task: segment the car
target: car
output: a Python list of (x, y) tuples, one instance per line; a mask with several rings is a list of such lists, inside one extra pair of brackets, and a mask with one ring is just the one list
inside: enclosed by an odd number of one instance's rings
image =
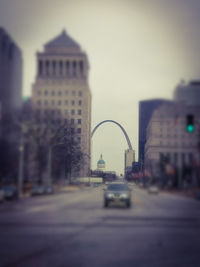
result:
[(44, 193), (47, 194), (53, 194), (53, 187), (50, 185), (48, 185), (44, 187)]
[(148, 193), (153, 194), (158, 194), (159, 193), (159, 189), (158, 186), (154, 185), (150, 185), (148, 189)]
[(115, 182), (110, 184), (107, 186), (107, 189), (104, 189), (104, 207), (107, 208), (110, 203), (123, 203), (128, 207), (132, 206), (131, 205), (131, 191), (127, 185), (126, 183), (119, 182)]
[(18, 194), (17, 189), (15, 185), (4, 185), (6, 186), (2, 186), (4, 187), (2, 188), (4, 192), (4, 198), (8, 200), (15, 199), (19, 198), (18, 197)]
[(41, 185), (36, 185), (32, 187), (31, 191), (31, 195), (34, 196), (43, 195), (45, 192), (45, 190), (43, 186)]
[(4, 197), (5, 193), (4, 195), (4, 190), (0, 189), (0, 202), (3, 202), (4, 201)]

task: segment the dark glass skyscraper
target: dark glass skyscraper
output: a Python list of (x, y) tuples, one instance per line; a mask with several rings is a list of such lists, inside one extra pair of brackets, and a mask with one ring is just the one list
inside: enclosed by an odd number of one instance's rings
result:
[(152, 99), (148, 100), (144, 100), (139, 102), (139, 160), (140, 164), (143, 164), (144, 162), (144, 150), (146, 139), (146, 129), (148, 125), (150, 119), (154, 110), (160, 106), (162, 104), (171, 102), (170, 100), (160, 99)]
[(2, 115), (8, 113), (13, 112), (17, 109), (21, 108), (22, 102), (22, 55), (20, 50), (14, 41), (4, 29), (0, 27), (0, 97), (1, 113)]

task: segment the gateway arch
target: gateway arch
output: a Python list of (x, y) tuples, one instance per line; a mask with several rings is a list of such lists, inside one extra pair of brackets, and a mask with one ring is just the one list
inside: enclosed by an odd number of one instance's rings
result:
[(126, 139), (128, 146), (129, 149), (132, 150), (133, 150), (130, 140), (124, 128), (117, 122), (113, 120), (105, 120), (96, 125), (91, 134), (91, 139), (92, 137), (97, 129), (98, 129), (99, 126), (105, 123), (107, 123), (107, 122), (116, 124), (122, 131)]

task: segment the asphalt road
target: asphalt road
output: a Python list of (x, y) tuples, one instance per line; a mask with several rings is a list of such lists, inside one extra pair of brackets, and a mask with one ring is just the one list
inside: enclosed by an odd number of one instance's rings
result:
[(51, 196), (46, 196), (23, 199), (16, 202), (8, 202), (0, 206), (0, 266), (7, 267), (15, 266), (24, 267), (56, 266), (63, 267), (94, 267), (99, 266), (114, 267), (184, 267), (200, 267), (200, 202), (180, 196), (176, 196), (165, 193), (157, 195), (151, 195), (134, 187), (132, 193), (132, 207), (128, 209), (122, 206), (113, 206), (106, 209), (103, 208), (103, 188), (92, 188), (78, 192), (64, 193)]

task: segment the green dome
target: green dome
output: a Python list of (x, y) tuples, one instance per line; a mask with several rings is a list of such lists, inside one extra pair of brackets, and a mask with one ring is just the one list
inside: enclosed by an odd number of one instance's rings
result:
[(96, 163), (99, 164), (105, 164), (105, 161), (102, 159), (101, 159)]
[(105, 162), (102, 157), (102, 153), (100, 157), (100, 158), (97, 163), (97, 165), (104, 165), (105, 167)]

